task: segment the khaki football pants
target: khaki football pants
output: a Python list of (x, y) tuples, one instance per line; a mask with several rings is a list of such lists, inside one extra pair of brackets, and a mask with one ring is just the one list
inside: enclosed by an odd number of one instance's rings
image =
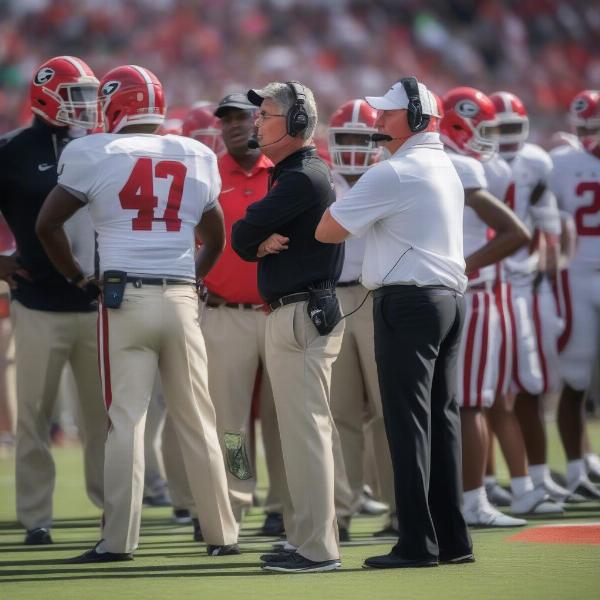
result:
[(331, 369), (341, 346), (344, 326), (343, 321), (328, 336), (320, 336), (306, 313), (306, 301), (280, 307), (267, 317), (266, 342), (266, 363), (272, 386), (280, 433), (288, 488), (291, 499), (293, 515), (284, 498), (284, 519), (288, 542), (296, 546), (303, 557), (316, 561), (339, 559), (339, 545), (334, 500), (334, 473), (333, 434), (335, 428), (329, 405)]
[[(261, 310), (231, 308), (223, 305), (215, 308), (204, 307), (201, 321), (208, 359), (210, 393), (216, 411), (218, 434), (226, 464), (230, 499), (235, 518), (240, 523), (244, 513), (252, 507), (252, 496), (256, 487), (256, 474), (253, 467), (253, 441), (251, 437), (251, 413), (253, 392), (258, 368), (261, 363), (265, 365), (265, 344), (266, 314)], [(260, 393), (263, 439), (272, 497), (281, 497), (285, 478), (278, 436), (277, 418), (273, 405), (273, 396), (268, 375), (265, 370), (262, 377)]]
[(120, 309), (102, 309), (100, 316), (100, 348), (102, 379), (111, 424), (106, 443), (105, 474), (105, 523), (103, 534), (107, 551), (120, 553), (132, 552), (138, 545), (144, 478), (144, 433), (146, 414), (158, 366), (167, 410), (175, 427), (188, 479), (207, 544), (219, 545), (236, 543), (237, 526), (229, 503), (225, 470), (216, 430), (216, 418), (208, 390), (206, 353), (198, 319), (198, 297), (193, 285), (149, 285), (138, 288), (128, 283)]
[(55, 466), (50, 450), (50, 427), (61, 376), (66, 363), (70, 363), (77, 386), (80, 408), (79, 422), (84, 454), (84, 469), (86, 488), (89, 499), (100, 508), (103, 502), (104, 445), (107, 429), (107, 419), (101, 392), (96, 341), (97, 313), (64, 313), (30, 310), (15, 300), (12, 304), (15, 332), (17, 375), (16, 494), (17, 519), (27, 530), (39, 527), (50, 528), (52, 521), (52, 497), (55, 481)]
[[(347, 476), (354, 498), (354, 503), (359, 505), (365, 479), (364, 472), (364, 460), (365, 446), (372, 447), (377, 485), (382, 500), (390, 505), (390, 515), (395, 513), (394, 481), (390, 453), (385, 430), (374, 351), (372, 298), (370, 294), (363, 306), (355, 313), (345, 319), (345, 331), (339, 356), (333, 367), (331, 385), (331, 411), (339, 433)], [(354, 286), (338, 287), (336, 291), (345, 315), (359, 306), (367, 293), (367, 289), (358, 284)]]

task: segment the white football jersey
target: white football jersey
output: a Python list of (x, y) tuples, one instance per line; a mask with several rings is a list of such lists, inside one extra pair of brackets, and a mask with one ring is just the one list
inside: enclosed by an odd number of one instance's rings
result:
[(507, 161), (498, 154), (494, 154), (489, 160), (482, 163), (488, 186), (488, 190), (491, 194), (502, 202), (507, 203), (507, 194), (512, 182), (512, 171)]
[[(505, 202), (516, 214), (527, 227), (532, 236), (536, 229), (556, 234), (560, 232), (560, 221), (554, 197), (551, 191), (547, 190), (534, 208), (530, 202), (532, 191), (540, 184), (547, 186), (553, 167), (552, 161), (548, 153), (537, 145), (526, 143), (515, 157), (509, 163), (512, 175), (512, 180), (505, 196)], [(539, 254), (526, 245), (503, 262), (510, 280), (530, 280), (535, 274), (539, 267)], [(545, 212), (546, 216), (542, 220), (537, 216), (542, 205), (546, 207)], [(548, 212), (555, 214), (553, 219), (547, 216)]]
[(554, 170), (550, 178), (550, 186), (557, 198), (560, 209), (566, 211), (573, 217), (577, 232), (577, 246), (575, 255), (570, 264), (570, 268), (591, 268), (598, 269), (600, 265), (600, 159), (581, 148), (561, 147), (552, 151), (551, 155), (554, 165)]
[[(488, 187), (482, 163), (474, 158), (446, 150), (459, 176), (465, 192), (472, 189), (487, 189)], [(465, 206), (463, 216), (463, 250), (465, 258), (477, 251), (488, 242), (488, 226), (480, 219), (472, 208)], [(487, 281), (492, 281), (495, 277), (496, 271), (494, 265), (489, 265), (469, 275), (469, 285), (475, 285)]]
[[(366, 244), (365, 236), (356, 237), (352, 236), (345, 241), (345, 249), (343, 266), (339, 281), (344, 282), (358, 281), (361, 276)], [(351, 187), (343, 175), (333, 169), (332, 172), (332, 178), (335, 186), (336, 198), (341, 198)]]
[(134, 275), (195, 279), (195, 241), (194, 230), (204, 212), (216, 207), (221, 185), (215, 154), (203, 144), (192, 139), (174, 135), (135, 134), (95, 134), (72, 141), (61, 154), (58, 169), (58, 184), (89, 204), (90, 215), (97, 233), (101, 272), (108, 270), (119, 270)]

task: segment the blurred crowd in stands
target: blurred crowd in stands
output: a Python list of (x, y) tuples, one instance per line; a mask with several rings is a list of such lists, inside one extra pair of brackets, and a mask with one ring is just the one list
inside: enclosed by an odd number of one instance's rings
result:
[(323, 121), (327, 121), (333, 109), (346, 100), (380, 90), (403, 75), (414, 74), (440, 94), (457, 85), (471, 85), (489, 93), (501, 89), (513, 90), (524, 100), (533, 119), (533, 141), (547, 142), (552, 132), (564, 127), (564, 111), (575, 92), (600, 82), (600, 3), (584, 0), (280, 0), (3, 0), (0, 4), (0, 133), (30, 121), (26, 98), (28, 86), (34, 68), (50, 56), (70, 53), (84, 58), (98, 75), (119, 64), (140, 63), (154, 71), (164, 83), (171, 105), (189, 105), (198, 99), (215, 100), (227, 93), (274, 80), (299, 79), (315, 90)]

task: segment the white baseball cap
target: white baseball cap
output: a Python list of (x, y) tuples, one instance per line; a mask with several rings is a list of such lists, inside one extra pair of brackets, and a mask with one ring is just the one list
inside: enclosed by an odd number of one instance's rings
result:
[[(408, 108), (409, 100), (403, 85), (400, 80), (394, 84), (384, 95), (380, 97), (366, 96), (365, 99), (370, 106), (379, 110), (395, 110)], [(436, 100), (433, 94), (429, 91), (425, 85), (419, 82), (418, 87), (423, 114), (441, 117)]]

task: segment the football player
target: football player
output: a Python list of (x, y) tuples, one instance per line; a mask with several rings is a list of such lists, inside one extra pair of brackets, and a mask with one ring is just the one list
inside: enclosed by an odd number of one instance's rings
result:
[(600, 500), (600, 491), (590, 482), (588, 470), (594, 472), (598, 459), (584, 443), (584, 396), (590, 385), (593, 367), (598, 358), (598, 329), (600, 312), (600, 90), (584, 90), (577, 94), (570, 105), (569, 118), (579, 141), (578, 145), (571, 144), (557, 148), (551, 154), (554, 166), (550, 179), (550, 187), (556, 195), (560, 208), (572, 216), (576, 227), (577, 245), (568, 269), (561, 272), (559, 277), (560, 305), (565, 318), (565, 328), (559, 340), (560, 358), (560, 373), (565, 383), (559, 404), (558, 425), (567, 458), (567, 485), (569, 490), (590, 499)]

